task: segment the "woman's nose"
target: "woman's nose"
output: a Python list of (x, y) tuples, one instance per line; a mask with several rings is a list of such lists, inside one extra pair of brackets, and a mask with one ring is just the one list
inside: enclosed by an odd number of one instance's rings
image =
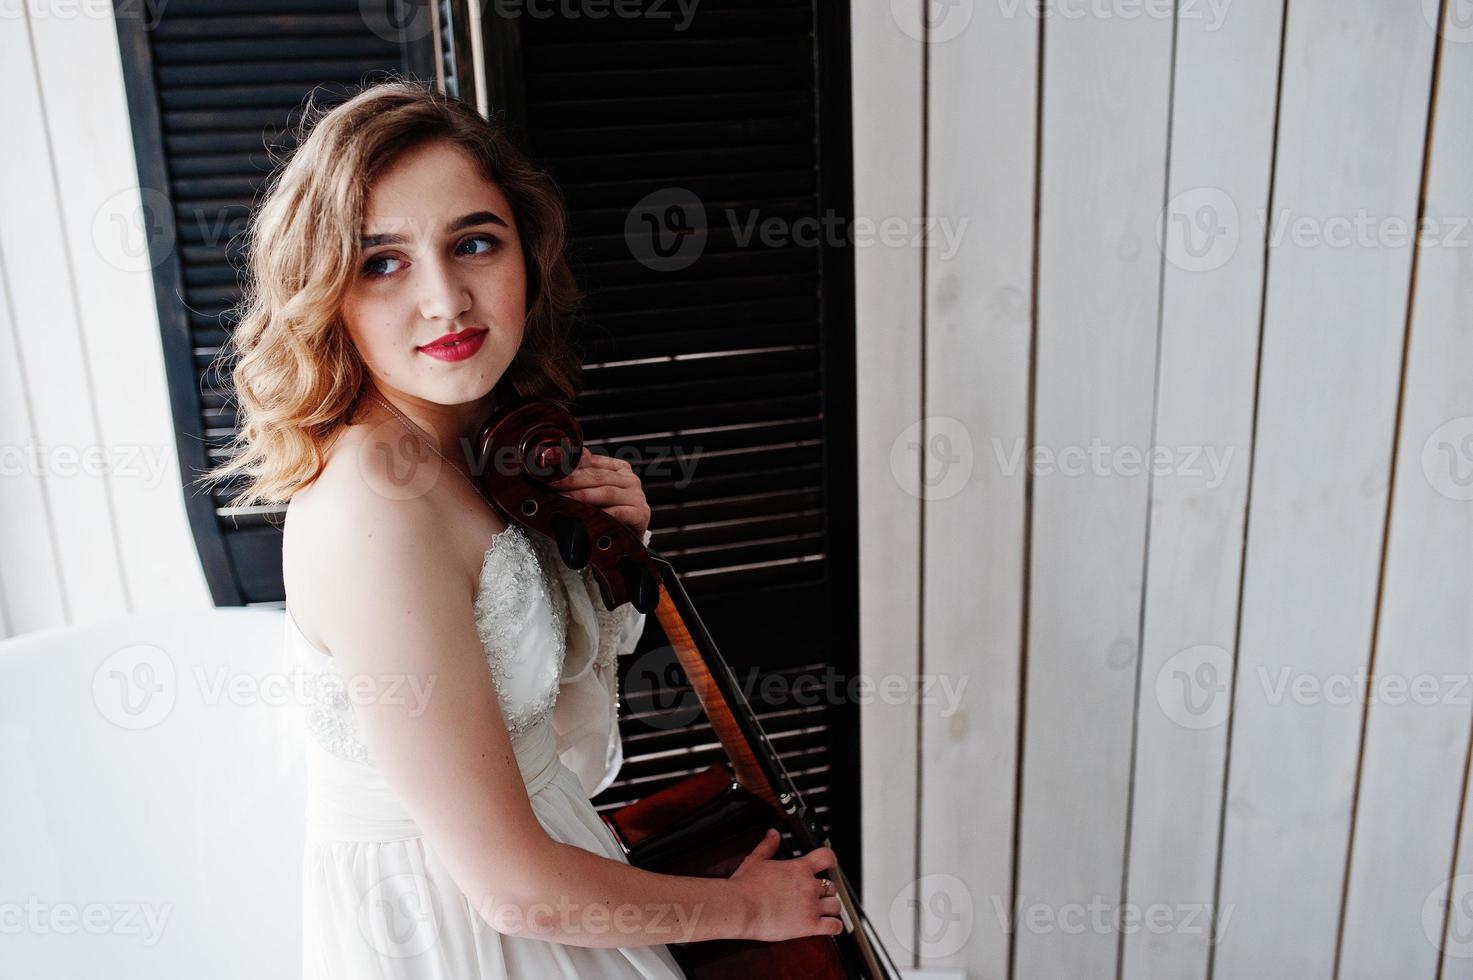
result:
[(459, 279), (451, 264), (440, 258), (430, 258), (417, 264), (420, 274), (418, 278), (420, 315), (426, 319), (454, 320), (470, 307), (472, 300), (470, 290)]

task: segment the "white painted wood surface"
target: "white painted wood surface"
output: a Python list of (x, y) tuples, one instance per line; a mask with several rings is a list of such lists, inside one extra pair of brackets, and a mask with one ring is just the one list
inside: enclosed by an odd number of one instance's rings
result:
[[(5, 472), (0, 481), (0, 601), (4, 608), (4, 637), (66, 620), (57, 554), (51, 538), (52, 525), (41, 474), (28, 464), (22, 450), (36, 441), (24, 370), (19, 354), (18, 327), (9, 301), (10, 281), (4, 257), (9, 241), (0, 228), (0, 337), (0, 446), (6, 447)], [(0, 63), (8, 63), (15, 34), (0, 24), (0, 37), (6, 44), (0, 51)]]
[[(1473, 623), (1473, 457), (1466, 453), (1473, 430), (1473, 232), (1467, 227), (1473, 208), (1473, 121), (1473, 44), (1447, 44), (1443, 50), (1426, 190), (1427, 233), (1419, 249), (1382, 604), (1374, 667), (1384, 697), (1370, 706), (1346, 905), (1340, 976), (1342, 980), (1437, 975), (1440, 927), (1463, 787), (1461, 776), (1469, 746)], [(1473, 975), (1467, 935), (1449, 945), (1446, 977)], [(1453, 920), (1454, 931), (1469, 924)]]
[(0, 82), (6, 93), (6, 125), (36, 138), (11, 141), (4, 154), (5, 180), (0, 181), (0, 290), (5, 299), (0, 356), (0, 586), (5, 635), (132, 614), (207, 607), (211, 604), (184, 514), (149, 266), (138, 236), (139, 193), (115, 27), (108, 7), (95, 16), (86, 10), (20, 5), (0, 19)]
[[(1388, 217), (1415, 218), (1420, 183), (1434, 35), (1417, 9), (1371, 1), (1289, 4), (1272, 217), (1304, 218), (1315, 234), (1290, 234), (1270, 252), (1240, 640), (1221, 865), (1220, 903), (1234, 913), (1216, 951), (1214, 977), (1221, 980), (1290, 976), (1311, 980), (1332, 977), (1362, 725), (1356, 678), (1368, 666), (1377, 599), (1411, 266), (1411, 248), (1318, 237), (1365, 212), (1379, 229)], [(1295, 695), (1299, 677), (1319, 690)]]
[[(1100, 977), (1114, 970), (1117, 936), (1086, 925), (1090, 905), (1121, 900), (1149, 481), (1132, 452), (1142, 453), (1151, 441), (1161, 257), (1152, 242), (1165, 184), (1172, 33), (1170, 19), (1048, 18), (1044, 29), (1034, 431), (1037, 446), (1059, 462), (1037, 468), (1033, 481), (1018, 883), (1012, 905), (1025, 910), (1016, 933), (1015, 976), (1029, 980)], [(1032, 905), (1051, 910), (1047, 922), (1029, 916)]]
[(1235, 649), (1243, 533), (1250, 462), (1263, 275), (1262, 237), (1253, 235), (1254, 211), (1268, 205), (1282, 8), (1277, 3), (1238, 7), (1219, 26), (1202, 17), (1178, 22), (1168, 196), (1158, 238), (1164, 251), (1162, 333), (1154, 443), (1169, 448), (1168, 465), (1152, 475), (1152, 491), (1126, 902), (1143, 909), (1172, 909), (1173, 929), (1131, 931), (1124, 937), (1122, 976), (1155, 980), (1206, 976), (1216, 882), (1217, 843), (1226, 750), (1231, 653)]
[[(1058, 5), (1044, 18), (1041, 92), (1031, 88), (1037, 17), (1027, 5), (948, 4), (926, 56), (927, 212), (939, 223), (985, 214), (984, 234), (945, 258), (927, 253), (923, 389), (896, 398), (893, 338), (867, 360), (861, 336), (860, 409), (879, 421), (861, 432), (861, 456), (920, 414), (973, 436), (967, 485), (923, 506), (919, 637), (906, 648), (892, 620), (880, 630), (888, 669), (940, 668), (986, 682), (951, 728), (920, 711), (919, 860), (903, 841), (905, 804), (891, 799), (866, 811), (866, 872), (892, 881), (951, 865), (958, 892), (936, 885), (915, 916), (920, 966), (962, 967), (970, 977), (1198, 977), (1473, 976), (1473, 805), (1460, 808), (1471, 730), (1469, 705), (1365, 707), (1356, 674), (1369, 666), (1379, 612), (1378, 677), (1448, 674), (1444, 687), (1473, 676), (1468, 547), (1473, 502), (1451, 499), (1428, 482), (1422, 457), (1435, 431), (1453, 487), (1473, 486), (1473, 433), (1438, 426), (1473, 415), (1467, 315), (1473, 295), (1473, 232), (1422, 261), (1413, 299), (1410, 233), (1420, 191), (1438, 4), (1177, 5), (1175, 23), (1150, 4)], [(1472, 213), (1473, 80), (1446, 55), (1428, 205), (1446, 238)], [(1036, 477), (1020, 512), (987, 438), (1031, 426), (1036, 452), (1130, 444), (1160, 450), (1152, 475)], [(1012, 280), (1033, 235), (1039, 242), (1034, 348), (1025, 368), (993, 289)], [(887, 545), (912, 526), (911, 502), (861, 489), (862, 519)], [(1006, 758), (1021, 730), (1023, 798), (1009, 884), (999, 809), (1011, 796)], [(886, 65), (867, 57), (874, 36), (855, 34), (856, 114)], [(1013, 526), (1031, 526), (1026, 579), (1010, 583)], [(1451, 11), (1443, 49), (1468, 59), (1473, 32)], [(873, 216), (896, 191), (860, 184), (856, 212)], [(1029, 111), (1042, 118), (1038, 182), (1027, 140)], [(888, 291), (909, 296), (911, 266), (895, 263)], [(1026, 653), (1018, 673), (1008, 638), (1021, 615)], [(958, 948), (936, 925), (951, 914), (968, 937)], [(861, 297), (883, 291), (861, 259)], [(1311, 692), (1275, 692), (1285, 669)], [(856, 145), (857, 167), (875, 167), (869, 140)], [(1164, 264), (1153, 227), (1166, 203)], [(1436, 913), (1454, 904), (1439, 951)], [(911, 585), (907, 570), (887, 563), (883, 577)], [(887, 304), (882, 315), (908, 332), (910, 320)], [(1412, 349), (1401, 377), (1410, 299)], [(892, 783), (866, 753), (866, 776)], [(1038, 220), (1019, 221), (1025, 194)], [(892, 98), (867, 110), (894, 116)]]
[[(142, 232), (141, 203), (115, 27), (107, 20), (73, 22), (51, 17), (34, 21), (32, 29), (38, 72), (50, 116), (58, 120), (49, 125), (65, 237), (81, 338), (89, 365), (91, 394), (99, 442), (108, 449), (107, 483), (113, 538), (127, 611), (145, 614), (212, 607), (185, 514), (149, 261)], [(75, 603), (81, 616), (91, 618), (94, 605), (86, 598)]]
[[(998, 6), (981, 5), (960, 35), (931, 45), (926, 210), (938, 220), (926, 267), (924, 444), (929, 481), (924, 510), (922, 670), (953, 687), (958, 700), (922, 706), (918, 950), (924, 962), (957, 967), (973, 977), (1007, 976), (1010, 936), (996, 908), (1011, 896), (1017, 738), (1019, 711), (1027, 469), (1018, 451), (1028, 440), (1037, 28), (1030, 18), (1006, 17)], [(948, 920), (941, 911), (966, 895), (971, 919)]]
[[(910, 490), (921, 462), (903, 444), (921, 412), (921, 248), (877, 245), (855, 249), (860, 593), (860, 675), (909, 677), (920, 670), (918, 635), (920, 620), (920, 501)], [(864, 57), (855, 61), (853, 84), (855, 215), (875, 221), (922, 214), (922, 46), (901, 30), (883, 4), (855, 4), (852, 8), (852, 45)], [(870, 777), (861, 781), (861, 825), (869, 829), (863, 845), (864, 886), (861, 900), (884, 944), (900, 966), (915, 965), (916, 938), (907, 904), (915, 885), (917, 858), (915, 843), (919, 793), (917, 709), (913, 704), (875, 698), (861, 710), (861, 767)]]
[(5, 152), (15, 178), (0, 182), (0, 232), (9, 246), (5, 252), (8, 299), (16, 327), (16, 353), (26, 375), (23, 389), (34, 441), (25, 447), (23, 467), (38, 474), (51, 519), (50, 540), (62, 578), (60, 604), (69, 618), (90, 607), (109, 617), (125, 613), (125, 589), (113, 536), (112, 499), (105, 478), (81, 470), (81, 454), (100, 446), (95, 403), (92, 398), (90, 353), (82, 341), (70, 254), (54, 170), (56, 149), (48, 131), (45, 102), (36, 75), (32, 37), (25, 19), (6, 18), (2, 79), (7, 95), (7, 125), (41, 138), (15, 141)]

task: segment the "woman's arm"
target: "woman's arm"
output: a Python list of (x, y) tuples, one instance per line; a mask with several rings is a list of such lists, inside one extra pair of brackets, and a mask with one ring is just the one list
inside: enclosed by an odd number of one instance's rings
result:
[(551, 839), (532, 811), (474, 623), (474, 588), (446, 557), (452, 537), (425, 499), (393, 501), (365, 492), (352, 494), (311, 531), (316, 558), (310, 584), (299, 581), (297, 598), (311, 604), (321, 633), (349, 687), (364, 741), (376, 763), (478, 914), (499, 931), (584, 946), (621, 946), (767, 935), (799, 929), (798, 935), (832, 930), (816, 897), (815, 872), (833, 864), (826, 848), (790, 861), (755, 860), (744, 874), (725, 880), (656, 874)]

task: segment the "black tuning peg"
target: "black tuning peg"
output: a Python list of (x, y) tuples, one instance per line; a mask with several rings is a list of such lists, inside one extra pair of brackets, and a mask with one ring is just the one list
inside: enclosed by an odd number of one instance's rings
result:
[(565, 564), (570, 568), (578, 570), (587, 565), (591, 558), (591, 546), (588, 532), (582, 522), (563, 514), (556, 514), (552, 520), (559, 554)]
[(624, 577), (627, 593), (631, 602), (639, 612), (648, 614), (657, 607), (659, 599), (659, 584), (655, 578), (643, 565), (628, 559), (620, 560), (619, 566)]

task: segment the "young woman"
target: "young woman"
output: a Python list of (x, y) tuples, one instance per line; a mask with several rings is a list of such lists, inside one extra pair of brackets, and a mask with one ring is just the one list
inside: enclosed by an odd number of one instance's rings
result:
[[(621, 763), (614, 658), (632, 649), (646, 618), (628, 605), (605, 611), (590, 572), (567, 570), (547, 543), (506, 522), (478, 492), (464, 446), (496, 406), (519, 395), (573, 399), (581, 370), (560, 330), (577, 294), (564, 254), (564, 208), (558, 188), (474, 109), (413, 82), (394, 81), (368, 89), (307, 123), (301, 145), (274, 178), (253, 219), (248, 245), (251, 278), (229, 350), (243, 428), (232, 459), (210, 477), (245, 477), (237, 503), (289, 500), (283, 550), (288, 648), (315, 680), (307, 713), (309, 786), (303, 891), (304, 975), (309, 978), (680, 978), (666, 943), (741, 937), (767, 941), (840, 931), (838, 901), (817, 873), (835, 865), (827, 847), (790, 860), (777, 860), (775, 834), (758, 846), (729, 880), (668, 876), (633, 868), (588, 800), (612, 781)], [(558, 490), (603, 509), (646, 537), (650, 509), (628, 463), (587, 452)]]

